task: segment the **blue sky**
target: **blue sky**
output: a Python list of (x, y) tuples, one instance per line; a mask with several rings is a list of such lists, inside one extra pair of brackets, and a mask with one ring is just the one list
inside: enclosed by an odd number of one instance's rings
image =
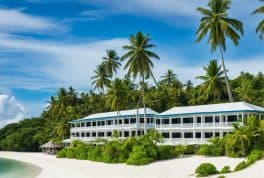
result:
[[(195, 9), (199, 6), (205, 6), (207, 1), (188, 0), (190, 1), (176, 0), (95, 0), (1, 0), (0, 5), (0, 94), (0, 125), (18, 120), (23, 117), (38, 116), (45, 106), (50, 96), (55, 94), (58, 88), (72, 86), (81, 91), (87, 91), (92, 88), (90, 78), (96, 65), (100, 63), (106, 49), (116, 49), (119, 55), (123, 55), (122, 45), (127, 44), (129, 35), (141, 31), (151, 35), (152, 42), (157, 45), (155, 51), (161, 57), (160, 61), (155, 61), (154, 75), (159, 79), (167, 69), (173, 69), (181, 81), (192, 80), (196, 85), (200, 82), (194, 78), (202, 73), (202, 66), (206, 65), (211, 58), (218, 58), (218, 54), (211, 54), (205, 39), (199, 44), (195, 44), (195, 32), (198, 25), (200, 16)], [(262, 17), (250, 15), (252, 11), (262, 3), (255, 0), (233, 0), (230, 15), (244, 22), (245, 33), (240, 42), (240, 46), (236, 47), (229, 43), (225, 57), (231, 79), (238, 75), (240, 71), (248, 71), (252, 73), (263, 72), (264, 59), (263, 48), (263, 41), (259, 41), (255, 32), (255, 27)], [(121, 69), (118, 76), (125, 74)]]

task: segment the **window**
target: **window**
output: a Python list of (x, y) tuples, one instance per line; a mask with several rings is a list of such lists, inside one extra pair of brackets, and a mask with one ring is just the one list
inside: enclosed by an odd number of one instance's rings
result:
[(71, 133), (72, 137), (75, 137), (75, 133)]
[(71, 128), (75, 128), (75, 124), (71, 124)]
[(220, 117), (219, 116), (215, 116), (215, 122), (218, 123), (220, 122)]
[(180, 124), (181, 122), (181, 118), (172, 118), (171, 122), (173, 123), (171, 124)]
[(106, 123), (107, 121), (107, 125), (113, 125), (113, 120), (107, 120)]
[(237, 122), (237, 116), (235, 115), (229, 115), (228, 118), (228, 120), (226, 121), (231, 122)]
[(196, 132), (195, 134), (195, 138), (201, 138), (201, 132)]
[(85, 127), (85, 123), (83, 121), (81, 124), (81, 127)]
[(162, 134), (163, 138), (169, 138), (169, 132), (163, 132)]
[(124, 131), (124, 137), (129, 137), (129, 132), (128, 131)]
[(94, 120), (92, 123), (92, 126), (96, 126), (96, 122)]
[(76, 123), (76, 127), (80, 127), (80, 123)]
[(162, 124), (169, 124), (169, 119), (162, 119)]
[(129, 124), (129, 119), (124, 119), (124, 124)]
[(112, 136), (112, 132), (107, 132), (107, 137), (111, 137)]
[(86, 122), (86, 127), (90, 127), (91, 126), (91, 122)]
[(86, 132), (86, 137), (90, 137), (90, 132)]
[(136, 136), (136, 131), (132, 131), (132, 137), (135, 136)]
[(96, 137), (96, 132), (92, 132), (92, 137)]
[(81, 137), (85, 137), (85, 133), (83, 131), (81, 134)]
[(205, 138), (212, 138), (213, 136), (213, 132), (205, 132)]
[(119, 125), (122, 125), (122, 120), (118, 120)]
[(160, 119), (156, 119), (156, 125), (160, 125)]
[(197, 123), (201, 123), (201, 117), (197, 117)]
[(184, 133), (184, 138), (193, 138), (193, 133), (191, 132), (188, 132)]
[(104, 132), (98, 132), (98, 137), (104, 137)]
[(183, 118), (183, 123), (193, 123), (193, 117), (189, 117), (187, 118)]
[(140, 123), (144, 123), (144, 118), (140, 118)]
[(211, 116), (206, 116), (205, 119), (205, 123), (213, 123), (213, 117)]
[(76, 133), (76, 137), (79, 137), (81, 135), (78, 133)]
[(220, 133), (219, 132), (215, 132), (215, 137), (220, 137)]
[(179, 132), (173, 132), (172, 134), (172, 138), (181, 138), (181, 133)]
[(132, 124), (136, 123), (136, 118), (131, 118), (130, 121), (131, 125)]

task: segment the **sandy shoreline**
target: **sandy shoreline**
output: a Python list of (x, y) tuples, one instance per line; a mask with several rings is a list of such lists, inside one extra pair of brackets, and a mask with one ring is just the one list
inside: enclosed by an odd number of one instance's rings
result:
[[(146, 166), (128, 166), (124, 164), (112, 164), (98, 163), (84, 160), (60, 159), (56, 159), (56, 156), (45, 155), (41, 153), (28, 153), (6, 152), (0, 152), (0, 157), (5, 158), (13, 159), (33, 164), (42, 168), (41, 173), (36, 178), (181, 178), (194, 177), (193, 174), (195, 169), (200, 163), (205, 162), (210, 162), (214, 164), (219, 169), (226, 165), (228, 165), (233, 169), (235, 165), (243, 159), (239, 158), (232, 158), (222, 157), (212, 158), (197, 156), (192, 156), (184, 158), (175, 159), (164, 161), (156, 162)], [(249, 168), (243, 171), (226, 175), (226, 177), (231, 178), (237, 178), (235, 177), (244, 178), (264, 178), (264, 160), (261, 160)]]

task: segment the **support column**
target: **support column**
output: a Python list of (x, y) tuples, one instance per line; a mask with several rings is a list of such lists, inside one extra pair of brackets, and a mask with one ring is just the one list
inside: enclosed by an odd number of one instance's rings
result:
[(181, 117), (181, 128), (183, 128), (183, 117)]
[(169, 128), (173, 127), (172, 126), (172, 118), (169, 117)]

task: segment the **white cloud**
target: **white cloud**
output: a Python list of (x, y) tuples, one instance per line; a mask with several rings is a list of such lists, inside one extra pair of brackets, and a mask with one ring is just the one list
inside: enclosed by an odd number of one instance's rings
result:
[(53, 20), (31, 15), (25, 13), (20, 9), (2, 9), (4, 8), (0, 9), (0, 17), (1, 15), (0, 22), (0, 31), (3, 32), (28, 32), (35, 33), (46, 32), (52, 30), (58, 30), (58, 29), (62, 30), (63, 28)]
[(14, 96), (13, 96), (2, 94), (0, 96), (0, 128), (6, 125), (7, 124), (20, 121), (21, 120), (25, 117), (25, 111), (24, 106), (17, 101)]

